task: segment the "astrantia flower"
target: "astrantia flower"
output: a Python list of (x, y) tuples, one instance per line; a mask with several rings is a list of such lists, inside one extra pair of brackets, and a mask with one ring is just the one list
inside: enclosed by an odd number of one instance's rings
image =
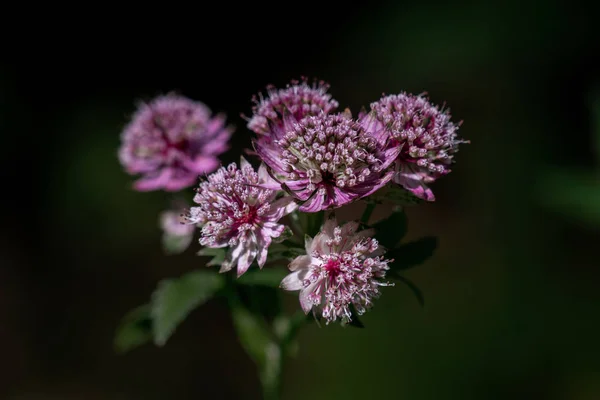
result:
[(254, 141), (256, 152), (272, 170), (284, 189), (293, 194), (298, 201), (303, 203), (299, 210), (306, 212), (316, 212), (327, 209), (336, 208), (371, 194), (391, 180), (394, 171), (387, 170), (399, 153), (399, 148), (391, 148), (384, 152), (373, 137), (362, 129), (360, 125), (347, 114), (322, 114), (306, 117), (298, 123), (290, 123), (284, 120), (286, 132), (271, 145), (265, 146), (263, 141), (259, 140)]
[(171, 94), (159, 97), (148, 103), (141, 104), (122, 133), (122, 144), (118, 154), (121, 162), (129, 174), (141, 174), (142, 178), (137, 181), (134, 186), (136, 190), (145, 191), (163, 189), (169, 191), (177, 191), (190, 186), (196, 182), (198, 175), (214, 171), (219, 165), (218, 156), (229, 148), (227, 144), (233, 128), (225, 126), (225, 117), (221, 115), (212, 116), (211, 111), (207, 106), (184, 97)]
[(300, 305), (307, 314), (312, 308), (316, 315), (321, 315), (329, 323), (339, 319), (344, 322), (351, 320), (351, 304), (360, 316), (372, 306), (372, 300), (380, 296), (380, 287), (394, 285), (384, 281), (389, 261), (381, 257), (382, 250), (375, 239), (371, 238), (373, 230), (357, 232), (358, 222), (349, 222), (339, 227), (334, 219), (328, 219), (320, 232), (313, 238), (306, 241), (306, 255), (299, 256), (290, 263), (289, 268), (292, 272), (281, 283), (282, 288), (288, 290), (300, 290)]
[(251, 130), (260, 135), (277, 134), (282, 131), (272, 128), (283, 128), (283, 123), (284, 115), (288, 115), (296, 121), (300, 121), (304, 117), (312, 115), (319, 115), (321, 112), (328, 113), (334, 110), (338, 107), (338, 102), (331, 98), (332, 96), (326, 92), (330, 86), (322, 81), (314, 82), (312, 86), (309, 86), (305, 77), (300, 81), (294, 80), (283, 89), (277, 89), (273, 86), (267, 86), (268, 95), (265, 99), (261, 93), (258, 98), (254, 95), (253, 100), (255, 104), (252, 108), (253, 114), (248, 121), (247, 127)]
[(195, 227), (195, 225), (186, 223), (185, 219), (182, 216), (183, 209), (174, 209), (165, 211), (160, 214), (160, 225), (163, 231), (163, 235), (162, 240), (165, 251), (171, 254), (185, 251), (189, 246), (193, 238)]
[(450, 172), (449, 166), (453, 163), (453, 156), (458, 150), (458, 144), (469, 142), (457, 138), (457, 131), (460, 124), (453, 124), (448, 110), (440, 109), (429, 102), (427, 98), (410, 94), (402, 93), (383, 97), (378, 101), (371, 104), (371, 111), (367, 114), (363, 115), (360, 120), (363, 127), (377, 138), (380, 144), (384, 143), (390, 147), (399, 147), (401, 151), (396, 162), (396, 174), (393, 181), (399, 184), (419, 198), (430, 201), (435, 200), (435, 196), (427, 184)]
[(297, 206), (290, 197), (276, 199), (277, 191), (260, 187), (270, 179), (264, 164), (259, 167), (258, 174), (246, 160), (242, 157), (240, 169), (234, 162), (226, 168), (222, 167), (201, 182), (193, 201), (199, 205), (190, 209), (187, 218), (190, 223), (202, 225), (200, 245), (215, 248), (229, 247), (225, 262), (221, 265), (221, 272), (229, 271), (237, 264), (237, 275), (240, 276), (248, 270), (255, 257), (261, 269), (266, 262), (268, 249), (273, 239), (279, 237), (286, 227), (278, 222), (283, 216), (293, 211)]

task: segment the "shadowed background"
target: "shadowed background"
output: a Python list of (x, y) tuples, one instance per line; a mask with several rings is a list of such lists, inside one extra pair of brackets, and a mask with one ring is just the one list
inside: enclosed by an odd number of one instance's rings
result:
[[(158, 16), (141, 18), (134, 28), (124, 16), (59, 24), (19, 46), (23, 52), (0, 63), (0, 114), (3, 218), (0, 227), (0, 397), (13, 400), (261, 398), (255, 368), (237, 342), (225, 306), (214, 300), (191, 314), (163, 349), (148, 345), (121, 356), (113, 352), (113, 333), (124, 313), (146, 301), (159, 280), (202, 267), (196, 245), (180, 256), (163, 256), (157, 216), (173, 195), (134, 192), (116, 157), (120, 132), (138, 101), (173, 90), (207, 104), (214, 111), (224, 111), (237, 129), (223, 164), (236, 160), (251, 138), (240, 113), (250, 114), (251, 96), (270, 83), (280, 86), (303, 75), (328, 80), (334, 98), (355, 112), (386, 93), (427, 91), (435, 104), (448, 103), (455, 121), (465, 120), (458, 133), (472, 144), (461, 146), (453, 172), (433, 185), (438, 202), (409, 208), (409, 239), (429, 234), (439, 236), (439, 248), (432, 258), (407, 274), (425, 293), (425, 308), (420, 308), (407, 287), (385, 288), (374, 309), (362, 318), (367, 329), (309, 326), (301, 333), (299, 355), (286, 364), (284, 399), (378, 398), (387, 399), (557, 399), (588, 400), (600, 398), (599, 341), (600, 274), (595, 249), (599, 226), (570, 217), (568, 207), (555, 212), (541, 206), (547, 193), (536, 188), (548, 169), (594, 168), (592, 103), (600, 76), (595, 59), (599, 49), (598, 10), (578, 3), (545, 2), (543, 6), (518, 1), (466, 4), (429, 1), (384, 3), (338, 8), (304, 4), (273, 18), (266, 13), (280, 10), (217, 4), (210, 14), (167, 7)], [(190, 200), (192, 189), (182, 192)]]

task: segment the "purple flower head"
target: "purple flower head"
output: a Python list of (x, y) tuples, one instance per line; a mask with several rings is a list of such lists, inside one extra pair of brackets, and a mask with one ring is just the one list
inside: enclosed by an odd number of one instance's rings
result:
[(429, 102), (427, 98), (410, 94), (403, 93), (384, 97), (378, 101), (371, 104), (371, 112), (361, 116), (360, 120), (363, 127), (377, 138), (380, 144), (384, 144), (389, 147), (397, 147), (401, 149), (400, 153), (396, 161), (396, 173), (393, 181), (399, 184), (419, 198), (430, 201), (434, 201), (435, 197), (428, 184), (451, 171), (449, 167), (453, 161), (453, 156), (458, 150), (458, 144), (470, 142), (457, 139), (457, 131), (460, 124), (453, 124), (448, 110), (440, 109)]
[(336, 208), (371, 194), (391, 180), (394, 172), (388, 169), (399, 153), (399, 149), (393, 148), (383, 152), (376, 140), (346, 113), (334, 114), (322, 114), (307, 117), (298, 123), (285, 122), (286, 132), (281, 138), (268, 145), (259, 139), (254, 141), (256, 152), (269, 167), (284, 189), (293, 195), (302, 204), (300, 210), (304, 212), (317, 212), (322, 210)]
[(199, 205), (190, 209), (187, 218), (189, 223), (201, 225), (200, 245), (212, 248), (230, 247), (220, 272), (230, 271), (236, 264), (238, 277), (246, 272), (256, 257), (260, 268), (264, 267), (267, 257), (267, 252), (273, 238), (277, 238), (283, 233), (285, 226), (277, 222), (284, 216), (295, 210), (297, 206), (290, 197), (276, 198), (279, 192), (261, 187), (271, 179), (264, 165), (261, 165), (257, 173), (249, 163), (242, 157), (240, 167), (233, 163), (226, 168), (222, 167), (201, 182), (193, 201)]
[(294, 80), (283, 89), (277, 89), (273, 86), (267, 86), (268, 97), (264, 98), (262, 94), (253, 97), (254, 106), (252, 107), (253, 115), (248, 121), (247, 128), (260, 135), (277, 134), (283, 126), (284, 114), (298, 122), (306, 116), (318, 115), (322, 112), (328, 113), (338, 108), (338, 104), (327, 91), (330, 86), (323, 81), (315, 82), (310, 87), (306, 77), (300, 81)]
[(141, 179), (135, 182), (134, 189), (141, 191), (160, 190), (177, 191), (194, 184), (200, 174), (212, 172), (219, 166), (218, 156), (229, 148), (227, 144), (233, 130), (225, 125), (225, 119), (223, 115), (212, 116), (210, 109), (202, 103), (180, 96), (170, 94), (158, 97), (149, 103), (141, 104), (122, 133), (122, 144), (119, 151), (119, 158), (128, 173), (142, 175)]
[(394, 285), (384, 281), (390, 260), (386, 260), (380, 255), (384, 251), (372, 237), (373, 230), (356, 231), (359, 224), (355, 222), (349, 222), (340, 227), (334, 219), (329, 219), (315, 237), (306, 241), (306, 255), (299, 256), (290, 263), (289, 268), (293, 272), (285, 277), (281, 284), (282, 288), (290, 291), (300, 290), (300, 303), (305, 314), (311, 310), (326, 319), (327, 323), (340, 319), (343, 323), (352, 320), (350, 307), (352, 304), (360, 316), (372, 306), (372, 301), (380, 295), (380, 287)]

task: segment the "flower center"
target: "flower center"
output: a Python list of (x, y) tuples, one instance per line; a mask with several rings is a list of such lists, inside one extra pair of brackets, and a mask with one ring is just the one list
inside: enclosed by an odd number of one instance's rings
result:
[(250, 207), (247, 213), (245, 214), (237, 220), (238, 224), (238, 225), (249, 224), (253, 224), (256, 222), (257, 218), (257, 209), (254, 207)]
[(333, 281), (341, 272), (340, 266), (341, 264), (339, 261), (334, 259), (331, 259), (327, 261), (323, 267), (327, 273), (330, 280)]

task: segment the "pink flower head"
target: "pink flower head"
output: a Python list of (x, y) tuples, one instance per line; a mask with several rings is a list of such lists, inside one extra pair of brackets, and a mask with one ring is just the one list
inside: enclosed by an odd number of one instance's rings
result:
[(317, 116), (308, 116), (298, 123), (285, 120), (285, 134), (269, 145), (259, 139), (254, 141), (256, 152), (271, 169), (283, 188), (292, 194), (302, 204), (300, 210), (306, 212), (317, 212), (322, 210), (336, 208), (371, 194), (391, 180), (394, 172), (388, 169), (399, 153), (398, 147), (383, 152), (376, 140), (346, 113), (334, 114), (321, 114)]
[(141, 191), (160, 190), (177, 191), (194, 184), (200, 174), (212, 172), (219, 166), (218, 156), (229, 148), (227, 143), (233, 131), (231, 127), (226, 127), (224, 115), (211, 116), (211, 111), (202, 103), (180, 96), (170, 94), (165, 96), (161, 96), (148, 103), (141, 104), (122, 133), (122, 144), (119, 151), (119, 159), (129, 174), (142, 174), (142, 178), (135, 182), (134, 189)]
[(238, 277), (246, 272), (256, 257), (260, 268), (264, 267), (267, 257), (267, 252), (273, 238), (278, 238), (286, 227), (277, 221), (294, 210), (297, 206), (290, 197), (276, 199), (278, 192), (261, 186), (271, 179), (264, 165), (261, 165), (257, 173), (249, 163), (242, 156), (240, 168), (233, 162), (227, 168), (222, 167), (201, 182), (193, 201), (199, 205), (190, 209), (187, 218), (190, 223), (202, 225), (200, 244), (212, 248), (230, 247), (224, 263), (221, 267), (221, 272), (230, 271), (236, 264)]
[(343, 323), (350, 321), (352, 314), (350, 308), (352, 304), (360, 316), (371, 307), (373, 299), (380, 296), (380, 287), (393, 285), (383, 280), (388, 269), (388, 263), (392, 260), (386, 260), (379, 254), (383, 252), (376, 240), (372, 238), (373, 230), (356, 231), (359, 224), (355, 222), (349, 222), (340, 227), (334, 219), (329, 219), (315, 237), (306, 241), (306, 255), (299, 256), (290, 263), (289, 268), (292, 272), (282, 280), (281, 287), (287, 290), (300, 290), (300, 303), (304, 312), (308, 313), (311, 309), (326, 319), (327, 323), (341, 319)]
[(378, 101), (371, 104), (371, 112), (361, 116), (360, 121), (365, 130), (373, 134), (381, 144), (385, 143), (389, 147), (397, 147), (401, 149), (400, 153), (396, 161), (396, 173), (393, 181), (399, 184), (419, 198), (429, 201), (435, 201), (435, 196), (427, 184), (452, 171), (448, 168), (453, 161), (453, 154), (457, 152), (459, 144), (468, 142), (457, 138), (457, 131), (460, 124), (455, 124), (450, 121), (451, 117), (448, 110), (441, 109), (430, 103), (426, 97), (403, 93), (384, 97)]
[(277, 89), (273, 86), (267, 86), (268, 97), (264, 98), (262, 94), (253, 97), (254, 106), (252, 107), (253, 115), (248, 121), (247, 127), (251, 130), (260, 135), (277, 134), (277, 128), (283, 128), (283, 123), (284, 115), (288, 115), (296, 121), (300, 121), (304, 117), (312, 115), (319, 115), (321, 112), (328, 113), (334, 110), (338, 107), (338, 102), (331, 98), (332, 96), (326, 92), (330, 86), (323, 81), (314, 82), (312, 86), (309, 86), (305, 77), (300, 81), (294, 80), (283, 89)]

